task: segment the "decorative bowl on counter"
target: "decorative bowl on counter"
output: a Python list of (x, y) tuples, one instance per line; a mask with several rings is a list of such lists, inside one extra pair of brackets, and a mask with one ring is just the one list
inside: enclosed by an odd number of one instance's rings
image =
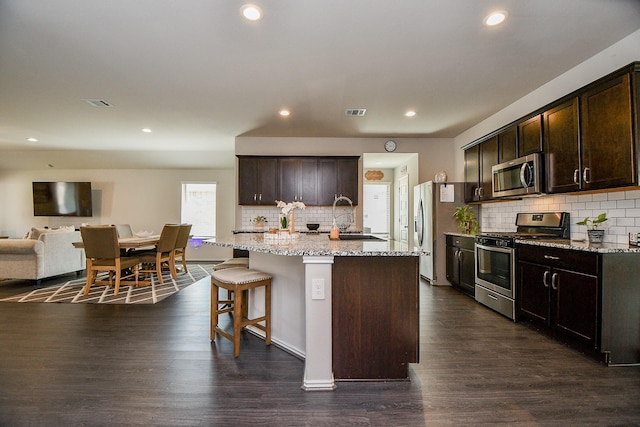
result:
[(306, 226), (310, 231), (315, 231), (319, 229), (320, 224), (318, 223), (307, 223)]

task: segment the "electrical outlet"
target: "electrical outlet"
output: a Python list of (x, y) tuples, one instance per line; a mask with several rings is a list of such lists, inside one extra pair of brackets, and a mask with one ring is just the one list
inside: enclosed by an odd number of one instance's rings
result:
[(324, 279), (320, 278), (313, 278), (312, 281), (312, 300), (324, 300), (325, 298), (325, 283)]

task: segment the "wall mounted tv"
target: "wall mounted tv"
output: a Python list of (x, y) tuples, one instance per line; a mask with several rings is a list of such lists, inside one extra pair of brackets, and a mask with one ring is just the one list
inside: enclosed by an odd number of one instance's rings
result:
[(92, 216), (92, 201), (91, 182), (33, 182), (33, 198), (34, 216), (63, 216), (86, 217)]

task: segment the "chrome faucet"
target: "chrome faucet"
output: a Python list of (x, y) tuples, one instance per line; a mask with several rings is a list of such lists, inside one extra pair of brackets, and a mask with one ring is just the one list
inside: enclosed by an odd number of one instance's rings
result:
[(353, 210), (353, 204), (352, 200), (347, 197), (342, 195), (338, 196), (336, 194), (335, 199), (333, 204), (332, 213), (332, 224), (335, 228), (337, 226), (336, 223), (336, 205), (338, 201), (342, 200), (346, 200), (350, 205)]

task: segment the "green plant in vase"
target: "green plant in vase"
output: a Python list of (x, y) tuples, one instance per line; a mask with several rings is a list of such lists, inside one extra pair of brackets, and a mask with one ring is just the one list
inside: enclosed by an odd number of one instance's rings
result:
[(587, 227), (587, 231), (588, 239), (590, 243), (602, 243), (604, 236), (604, 230), (598, 228), (600, 225), (608, 220), (606, 213), (603, 212), (594, 219), (587, 217), (583, 220), (575, 224), (579, 225), (583, 225)]
[(453, 217), (458, 221), (458, 229), (465, 234), (477, 234), (479, 230), (479, 225), (475, 213), (470, 205), (458, 206), (454, 211)]

